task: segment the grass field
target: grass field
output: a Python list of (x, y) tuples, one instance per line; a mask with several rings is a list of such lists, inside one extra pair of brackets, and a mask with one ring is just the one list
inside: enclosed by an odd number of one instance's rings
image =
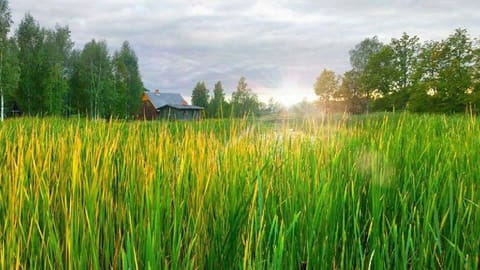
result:
[(187, 122), (120, 122), (29, 118), (8, 120), (0, 125), (0, 269), (123, 269), (433, 269), (478, 269), (480, 256), (480, 120), (474, 117), (460, 116), (424, 116), (405, 114), (391, 114), (318, 121), (291, 122), (287, 124), (240, 120)]

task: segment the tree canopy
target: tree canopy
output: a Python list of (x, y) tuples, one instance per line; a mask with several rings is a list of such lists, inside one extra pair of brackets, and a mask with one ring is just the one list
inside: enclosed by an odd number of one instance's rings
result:
[[(406, 110), (417, 112), (434, 112), (453, 113), (469, 111), (479, 113), (480, 109), (479, 87), (480, 75), (479, 41), (471, 38), (465, 29), (456, 29), (453, 34), (441, 41), (428, 41), (421, 44), (417, 36), (410, 36), (404, 32), (400, 38), (392, 38), (390, 43), (384, 45), (375, 37), (366, 39), (357, 45), (350, 52), (350, 60), (352, 69), (344, 73), (336, 96), (344, 99), (353, 100), (361, 98), (371, 101), (371, 109), (381, 111)], [(325, 99), (332, 95), (333, 75), (324, 70), (315, 85), (315, 92), (321, 99)], [(316, 86), (321, 84), (323, 88)]]
[(209, 104), (209, 91), (206, 86), (204, 81), (198, 82), (192, 92), (192, 96), (191, 100), (193, 105), (199, 106), (204, 108), (207, 109)]
[(339, 84), (338, 79), (334, 72), (330, 70), (326, 69), (324, 69), (316, 80), (315, 84), (314, 85), (315, 94), (320, 97), (321, 100), (328, 100), (334, 97), (335, 93), (337, 92), (339, 88)]
[(123, 117), (128, 118), (137, 114), (141, 103), (140, 97), (144, 89), (138, 65), (138, 58), (127, 40), (122, 45), (120, 49), (111, 56), (106, 42), (93, 40), (87, 43), (82, 50), (74, 50), (74, 43), (71, 39), (71, 33), (68, 26), (57, 26), (53, 29), (48, 29), (41, 27), (31, 14), (27, 13), (19, 24), (14, 34), (9, 39), (10, 26), (12, 22), (7, 0), (0, 0), (0, 93), (5, 102), (8, 111), (18, 107), (25, 115), (62, 115), (79, 114), (94, 117)]
[(13, 102), (15, 95), (15, 90), (17, 89), (19, 77), (18, 53), (14, 38), (7, 37), (10, 31), (11, 22), (12, 23), (10, 11), (8, 5), (8, 1), (4, 0), (0, 0), (0, 101), (1, 105), (0, 117), (2, 120), (5, 115), (5, 104), (10, 104)]
[(258, 116), (260, 112), (260, 103), (258, 100), (258, 96), (249, 88), (247, 83), (245, 77), (240, 77), (236, 90), (232, 94), (231, 104), (233, 111), (233, 116), (236, 117), (254, 116)]
[(141, 105), (141, 96), (144, 90), (143, 84), (139, 70), (138, 63), (138, 59), (135, 53), (131, 47), (128, 41), (124, 41), (120, 50), (120, 51), (115, 52), (112, 60), (112, 64), (115, 94), (113, 94), (116, 100), (115, 112), (119, 115), (128, 118), (138, 113)]
[(222, 118), (228, 115), (228, 103), (227, 103), (225, 98), (225, 94), (221, 81), (217, 81), (219, 82), (215, 83), (213, 92), (213, 96), (209, 103), (208, 108), (209, 116), (216, 118)]

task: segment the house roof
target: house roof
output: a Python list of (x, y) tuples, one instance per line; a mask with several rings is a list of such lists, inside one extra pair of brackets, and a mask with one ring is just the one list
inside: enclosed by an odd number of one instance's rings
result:
[(149, 92), (146, 92), (145, 95), (147, 95), (149, 99), (157, 110), (163, 107), (168, 106), (178, 109), (182, 109), (199, 110), (204, 108), (202, 107), (190, 105), (186, 102), (180, 94), (176, 93)]

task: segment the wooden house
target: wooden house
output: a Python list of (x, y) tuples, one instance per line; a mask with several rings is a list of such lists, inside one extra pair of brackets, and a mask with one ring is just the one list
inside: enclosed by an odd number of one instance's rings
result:
[(189, 105), (179, 93), (164, 93), (156, 90), (153, 92), (145, 92), (142, 96), (142, 107), (141, 118), (149, 120), (159, 119), (178, 120), (196, 120), (201, 118), (201, 113), (204, 108), (197, 106)]

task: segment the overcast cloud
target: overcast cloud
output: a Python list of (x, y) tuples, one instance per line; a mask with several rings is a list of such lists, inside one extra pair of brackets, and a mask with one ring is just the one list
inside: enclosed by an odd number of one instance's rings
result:
[(69, 26), (77, 48), (81, 49), (91, 39), (106, 40), (112, 51), (118, 49), (124, 40), (128, 40), (137, 54), (144, 83), (148, 89), (182, 93), (188, 99), (196, 82), (205, 81), (211, 90), (215, 81), (222, 81), (228, 95), (234, 90), (240, 76), (245, 76), (250, 87), (265, 101), (271, 96), (284, 103), (298, 102), (305, 98), (314, 98), (312, 86), (316, 78), (323, 68), (331, 69), (340, 74), (349, 69), (348, 51), (365, 38), (377, 35), (381, 41), (388, 42), (392, 38), (399, 38), (402, 32), (419, 36), (422, 41), (444, 39), (457, 28), (466, 28), (472, 37), (480, 37), (480, 0), (451, 1), (437, 0), (406, 0), (402, 1), (372, 0), (309, 1), (305, 0), (264, 0), (260, 1), (246, 0), (190, 0), (95, 0), (10, 0), (10, 6), (16, 27), (27, 11), (44, 27), (52, 28), (56, 24)]

